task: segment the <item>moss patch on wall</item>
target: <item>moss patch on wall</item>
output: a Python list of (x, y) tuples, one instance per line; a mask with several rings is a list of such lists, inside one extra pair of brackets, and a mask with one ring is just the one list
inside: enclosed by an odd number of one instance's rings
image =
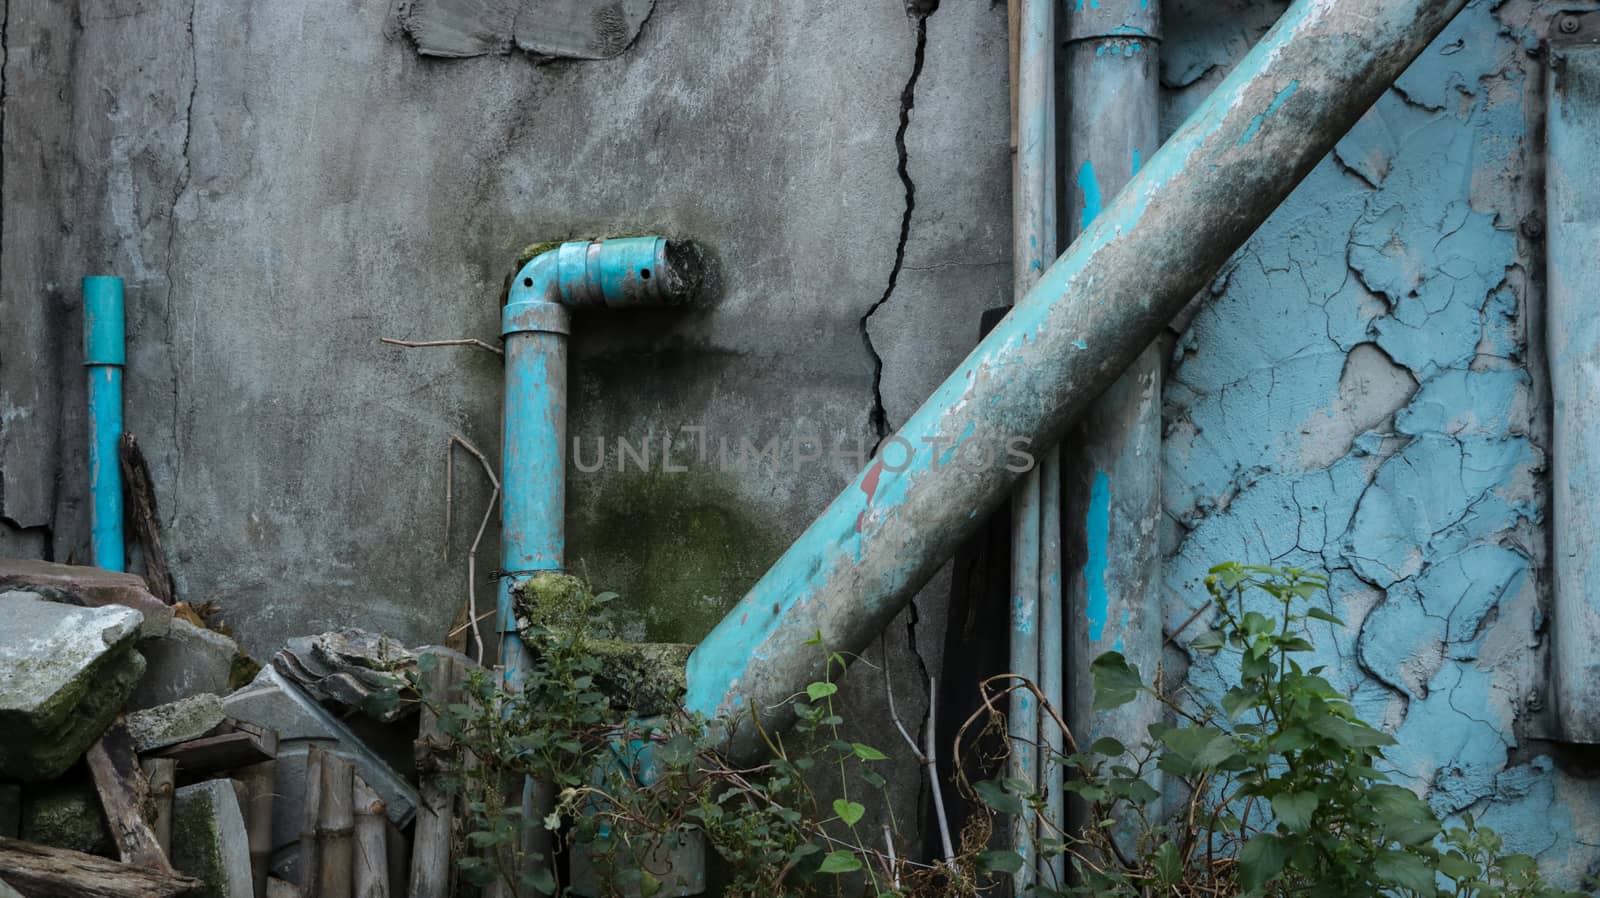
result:
[(568, 565), (597, 589), (617, 592), (620, 597), (613, 606), (625, 640), (676, 643), (697, 643), (764, 573), (786, 546), (770, 526), (750, 513), (741, 499), (714, 474), (699, 469), (675, 474), (658, 470), (618, 472), (614, 470), (569, 480), (568, 513)]

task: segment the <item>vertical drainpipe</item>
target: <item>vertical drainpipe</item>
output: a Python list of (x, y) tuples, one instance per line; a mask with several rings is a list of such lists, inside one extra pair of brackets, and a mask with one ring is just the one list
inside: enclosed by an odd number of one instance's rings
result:
[[(1013, 303), (1021, 301), (1056, 255), (1054, 33), (1056, 0), (1021, 0), (1019, 7), (1016, 122), (1017, 144), (1013, 184)], [(1053, 448), (1041, 454), (1036, 468), (1023, 477), (1012, 493), (1011, 636), (1010, 640), (1011, 672), (1037, 682), (1041, 679), (1040, 650), (1045, 625), (1054, 622), (1059, 633), (1059, 563), (1053, 573), (1042, 569), (1041, 561), (1049, 556), (1059, 562), (1060, 553), (1041, 551), (1047, 517), (1059, 517), (1059, 491), (1052, 497), (1042, 489), (1043, 482), (1059, 483), (1059, 454)], [(1042, 787), (1040, 741), (1040, 709), (1034, 696), (1023, 689), (1011, 692), (1008, 721), (1011, 744), (1007, 775)], [(1015, 892), (1020, 895), (1037, 880), (1036, 822), (1027, 811), (1012, 818), (1012, 846), (1024, 861), (1014, 877)], [(1056, 584), (1053, 603), (1043, 587), (1049, 578)]]
[[(1147, 738), (1146, 725), (1161, 720), (1161, 706), (1147, 696), (1113, 711), (1093, 713), (1090, 663), (1101, 652), (1119, 651), (1149, 679), (1158, 668), (1162, 649), (1159, 579), (1161, 351), (1152, 343), (1088, 409), (1063, 442), (1067, 513), (1075, 546), (1074, 567), (1067, 584), (1069, 635), (1066, 645), (1069, 726), (1082, 745), (1106, 735), (1134, 747)], [(1101, 0), (1074, 5), (1067, 14), (1064, 130), (1067, 237), (1075, 240), (1158, 148), (1160, 0)], [(1119, 822), (1115, 836), (1130, 838)]]
[(1591, 745), (1600, 744), (1600, 562), (1600, 507), (1595, 478), (1600, 475), (1600, 318), (1595, 315), (1594, 285), (1600, 278), (1600, 200), (1600, 184), (1593, 167), (1594, 149), (1600, 138), (1600, 13), (1562, 11), (1554, 17), (1548, 41), (1545, 190), (1546, 208), (1546, 353), (1552, 405), (1551, 460), (1551, 546), (1553, 577), (1549, 627), (1552, 705), (1562, 741)]
[[(529, 261), (516, 273), (502, 316), (505, 374), (502, 452), (501, 573), (497, 594), (502, 681), (508, 692), (520, 689), (531, 656), (516, 630), (514, 587), (540, 572), (561, 570), (564, 563), (565, 465), (567, 393), (567, 339), (571, 329), (570, 309), (654, 307), (687, 303), (697, 295), (703, 279), (699, 254), (688, 244), (658, 236), (568, 242)], [(528, 779), (523, 784), (521, 800), (524, 820), (542, 819), (536, 809), (547, 802), (548, 786)], [(548, 856), (550, 849), (543, 831), (527, 831), (541, 842), (525, 842), (522, 848)]]
[(123, 368), (125, 361), (124, 289), (121, 277), (91, 276), (82, 279), (84, 318), (84, 364), (87, 370), (91, 541), (91, 561), (96, 567), (116, 571), (125, 571), (122, 482), (118, 456), (118, 442), (123, 430)]

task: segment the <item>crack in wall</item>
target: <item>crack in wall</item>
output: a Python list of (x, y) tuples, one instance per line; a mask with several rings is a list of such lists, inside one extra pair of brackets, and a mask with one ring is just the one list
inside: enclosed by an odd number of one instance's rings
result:
[(904, 203), (895, 254), (884, 291), (859, 319), (858, 325), (862, 341), (873, 366), (872, 399), (869, 420), (875, 435), (873, 455), (891, 431), (882, 392), (883, 359), (874, 344), (869, 327), (872, 316), (893, 297), (903, 265), (915, 206), (916, 185), (910, 175), (906, 137), (915, 103), (916, 88), (924, 67), (927, 41), (927, 20), (937, 10), (938, 0), (915, 4), (907, 3), (907, 13), (914, 23), (915, 45), (912, 69), (901, 92), (899, 121), (895, 137), (897, 157), (897, 174), (904, 190)]
[(195, 31), (199, 0), (191, 0), (187, 29), (190, 57), (190, 88), (184, 113), (184, 131), (180, 151), (181, 167), (169, 207), (165, 256), (163, 262), (166, 291), (164, 310), (167, 351), (171, 379), (171, 410), (173, 482), (172, 522), (181, 518), (182, 480), (181, 422), (180, 369), (177, 353), (174, 270), (174, 248), (178, 227), (178, 207), (191, 181), (193, 167), (190, 152), (193, 131), (195, 102), (198, 91), (198, 50)]

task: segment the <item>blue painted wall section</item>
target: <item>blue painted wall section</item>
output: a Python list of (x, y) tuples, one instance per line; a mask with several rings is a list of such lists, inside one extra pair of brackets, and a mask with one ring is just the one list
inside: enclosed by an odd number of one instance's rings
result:
[[(1316, 625), (1319, 648), (1369, 719), (1395, 730), (1394, 772), (1446, 815), (1470, 810), (1505, 834), (1509, 849), (1530, 852), (1568, 885), (1600, 863), (1600, 782), (1564, 772), (1541, 741), (1536, 702), (1547, 640), (1540, 606), (1545, 590), (1545, 468), (1537, 351), (1530, 357), (1530, 271), (1542, 265), (1539, 244), (1520, 241), (1515, 227), (1535, 207), (1527, 155), (1531, 108), (1541, 104), (1539, 62), (1528, 55), (1556, 7), (1478, 0), (1470, 5), (1235, 256), (1177, 345), (1166, 390), (1163, 502), (1167, 518), (1165, 608), (1169, 630), (1182, 623), (1205, 595), (1200, 582), (1211, 563), (1231, 559), (1326, 569), (1332, 575), (1331, 608), (1348, 626)], [(1163, 67), (1172, 121), (1204, 93), (1238, 37), (1200, 5), (1179, 3), (1169, 19)], [(1196, 655), (1188, 676), (1198, 689), (1219, 690), (1228, 674)]]

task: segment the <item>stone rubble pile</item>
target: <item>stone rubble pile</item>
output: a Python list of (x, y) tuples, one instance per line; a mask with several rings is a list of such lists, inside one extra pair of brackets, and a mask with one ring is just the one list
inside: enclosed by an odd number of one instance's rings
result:
[(224, 898), (409, 895), (411, 831), (421, 806), (413, 757), (418, 733), (417, 703), (374, 700), (403, 686), (422, 654), (434, 654), (458, 676), (477, 665), (458, 653), (438, 647), (411, 649), (381, 635), (350, 629), (293, 639), (261, 668), (228, 636), (208, 628), (185, 605), (169, 606), (150, 593), (139, 576), (35, 561), (0, 559), (0, 860), (0, 895), (167, 896), (188, 895)]

